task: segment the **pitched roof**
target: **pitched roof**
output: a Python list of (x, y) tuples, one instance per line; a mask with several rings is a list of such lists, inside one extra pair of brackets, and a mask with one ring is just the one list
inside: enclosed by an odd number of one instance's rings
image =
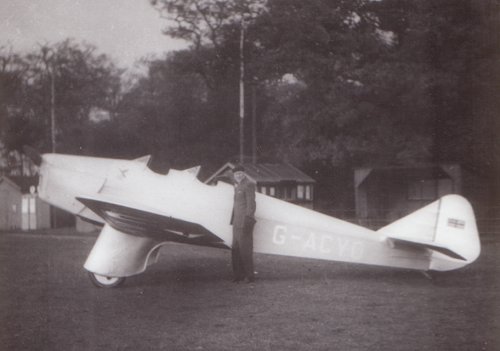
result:
[(30, 188), (31, 186), (35, 186), (36, 187), (38, 183), (38, 176), (29, 176), (31, 177), (23, 176), (11, 176), (7, 178), (9, 179), (18, 186), (22, 193), (25, 194), (30, 192)]
[(433, 179), (450, 178), (454, 179), (457, 175), (456, 170), (460, 170), (461, 166), (458, 164), (419, 164), (411, 166), (392, 166), (370, 167), (361, 167), (355, 169), (355, 186), (358, 187), (369, 179), (374, 177), (396, 179), (409, 179), (418, 180)]
[[(257, 183), (273, 183), (293, 181), (293, 182), (310, 183), (314, 183), (315, 180), (290, 164), (286, 163), (262, 163), (258, 164), (248, 163), (242, 164), (245, 168), (245, 172), (250, 179)], [(204, 182), (206, 183), (210, 183), (216, 178), (222, 176), (235, 167), (236, 163), (228, 162)]]
[(21, 189), (19, 185), (18, 185), (8, 177), (6, 176), (0, 176), (0, 184), (4, 183), (20, 192), (21, 192)]

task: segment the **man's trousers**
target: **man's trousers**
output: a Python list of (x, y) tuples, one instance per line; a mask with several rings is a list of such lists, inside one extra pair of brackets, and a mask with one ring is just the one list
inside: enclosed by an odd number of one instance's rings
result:
[(251, 226), (245, 226), (245, 228), (237, 228), (233, 227), (232, 261), (233, 272), (235, 280), (241, 280), (245, 278), (253, 280), (254, 276), (253, 259), (253, 225)]

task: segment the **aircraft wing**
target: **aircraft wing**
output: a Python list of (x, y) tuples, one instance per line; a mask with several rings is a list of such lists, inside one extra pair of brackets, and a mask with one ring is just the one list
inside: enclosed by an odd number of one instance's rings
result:
[(181, 220), (172, 217), (134, 208), (121, 204), (112, 203), (103, 199), (77, 197), (77, 200), (81, 202), (91, 210), (104, 219), (105, 222), (118, 231), (135, 236), (152, 238), (164, 241), (171, 241), (190, 244), (219, 247), (227, 247), (220, 238), (199, 224)]

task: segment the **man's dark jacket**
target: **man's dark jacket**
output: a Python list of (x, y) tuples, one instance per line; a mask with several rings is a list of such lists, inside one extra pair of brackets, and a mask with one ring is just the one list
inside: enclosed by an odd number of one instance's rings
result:
[(254, 216), (256, 207), (255, 196), (255, 185), (245, 177), (240, 183), (235, 185), (234, 202), (234, 209), (232, 223), (234, 228), (243, 228), (247, 225), (253, 224), (255, 220)]

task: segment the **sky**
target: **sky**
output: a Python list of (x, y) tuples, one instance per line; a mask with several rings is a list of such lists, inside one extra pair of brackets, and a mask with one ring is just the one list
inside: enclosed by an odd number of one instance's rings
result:
[(24, 53), (38, 48), (40, 44), (53, 44), (68, 38), (72, 38), (79, 43), (84, 41), (97, 47), (99, 53), (104, 53), (110, 55), (120, 67), (131, 69), (135, 61), (148, 54), (160, 55), (166, 52), (183, 48), (187, 46), (184, 42), (172, 39), (162, 34), (162, 30), (167, 24), (166, 19), (161, 19), (158, 12), (150, 5), (148, 0), (0, 0), (0, 46), (11, 45), (14, 51)]

